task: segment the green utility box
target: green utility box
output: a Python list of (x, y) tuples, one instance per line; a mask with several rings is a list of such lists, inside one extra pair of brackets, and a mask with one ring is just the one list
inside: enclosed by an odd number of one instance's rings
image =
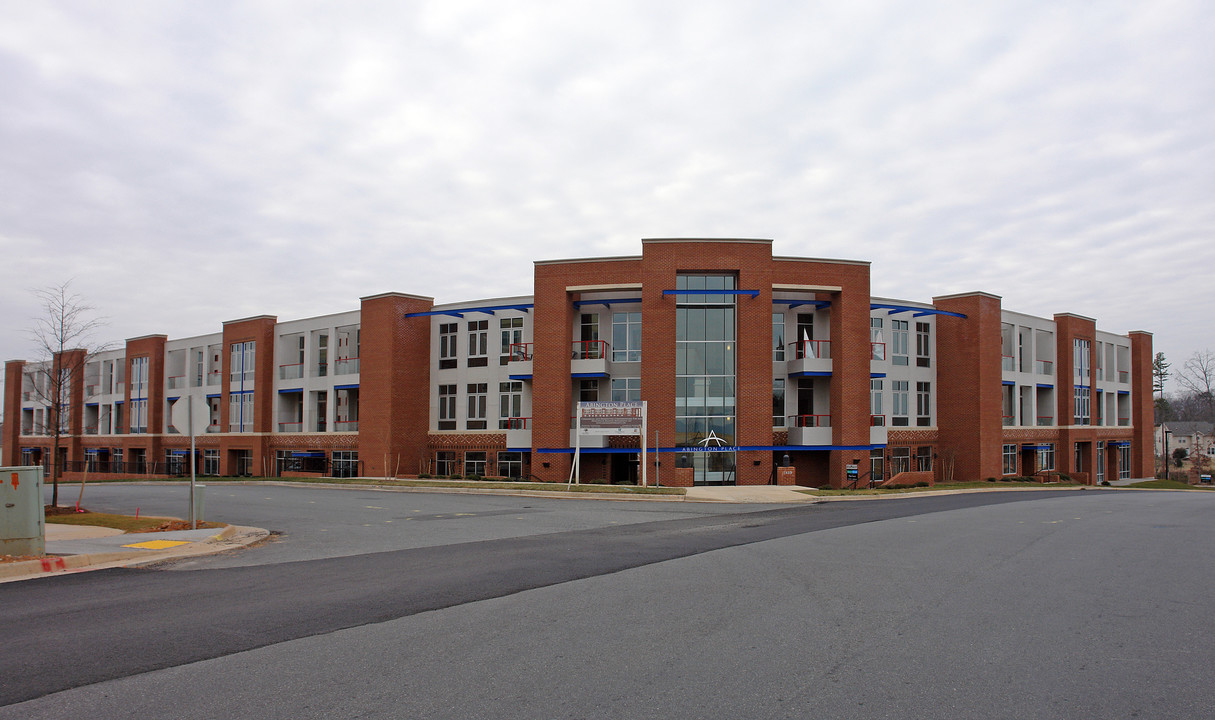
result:
[(0, 555), (43, 555), (45, 551), (45, 521), (42, 500), (42, 484), (43, 472), (41, 466), (0, 467)]

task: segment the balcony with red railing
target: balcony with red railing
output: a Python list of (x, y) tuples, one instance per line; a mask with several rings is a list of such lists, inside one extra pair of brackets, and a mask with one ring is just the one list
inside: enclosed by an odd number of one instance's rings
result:
[(290, 432), (302, 432), (303, 426), (303, 422), (278, 422), (278, 431), (283, 433)]
[(1131, 426), (1131, 417), (1118, 417), (1118, 426)]
[(360, 363), (358, 357), (349, 357), (345, 358), (338, 358), (334, 364), (334, 375), (346, 375), (359, 373)]
[(1002, 355), (1002, 371), (1015, 371), (1015, 357), (1010, 355)]
[(99, 392), (101, 386), (97, 383), (90, 383), (85, 386), (85, 392), (87, 396), (91, 397), (96, 396)]
[(359, 424), (357, 420), (353, 421), (345, 420), (347, 421), (339, 420), (334, 423), (336, 433), (337, 432), (357, 432)]
[(303, 377), (303, 363), (296, 363), (294, 364), (283, 364), (279, 366), (279, 376), (281, 380), (292, 379), (298, 379)]
[(209, 386), (219, 385), (221, 383), (222, 371), (218, 370), (213, 370), (208, 373), (206, 383)]
[(531, 448), (531, 417), (511, 417), (506, 420), (506, 446), (509, 448)]
[(801, 340), (793, 344), (792, 356), (787, 362), (787, 374), (792, 375), (802, 375), (808, 373), (828, 373), (832, 372), (831, 347), (830, 341)]
[(882, 415), (871, 415), (871, 419), (870, 424), (871, 427), (886, 427), (886, 418), (884, 414)]
[(1129, 371), (1118, 371), (1117, 375), (1119, 383), (1129, 383)]
[(1015, 416), (1011, 415), (1002, 415), (1003, 426), (1007, 427), (1015, 425)]
[(511, 343), (508, 348), (509, 363), (532, 361), (533, 348), (534, 343), (521, 343)]
[(831, 419), (830, 414), (809, 414), (805, 415), (792, 415), (787, 418), (788, 424), (788, 441), (790, 445), (802, 445), (807, 446), (830, 445), (832, 436)]
[(167, 381), (167, 388), (171, 390), (174, 389), (180, 389), (186, 387), (185, 375), (178, 375), (176, 376), (168, 376)]
[(572, 342), (571, 365), (571, 373), (576, 375), (581, 374), (587, 374), (596, 375), (606, 373), (608, 367), (607, 363), (610, 356), (610, 348), (608, 342), (601, 340), (595, 341), (576, 341)]
[(870, 444), (885, 444), (887, 441), (887, 423), (885, 414), (871, 414), (870, 419)]
[(1054, 426), (1054, 420), (1053, 416), (1037, 416), (1037, 426)]
[(1052, 361), (1040, 360), (1035, 360), (1034, 367), (1035, 374), (1044, 375), (1053, 375), (1054, 373)]
[(87, 435), (98, 435), (98, 425), (94, 424), (95, 425), (86, 425), (84, 428), (84, 433)]

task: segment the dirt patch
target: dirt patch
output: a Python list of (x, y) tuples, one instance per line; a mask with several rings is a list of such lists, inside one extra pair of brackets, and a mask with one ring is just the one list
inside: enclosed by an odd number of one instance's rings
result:
[(32, 560), (38, 560), (43, 559), (43, 556), (23, 555), (18, 556), (8, 555), (0, 555), (0, 564), (9, 563), (22, 562)]
[[(188, 530), (194, 529), (188, 521), (180, 520), (171, 520), (149, 528), (129, 530), (126, 534), (160, 532)], [(210, 522), (199, 522), (196, 529), (214, 529), (223, 528), (225, 524)]]

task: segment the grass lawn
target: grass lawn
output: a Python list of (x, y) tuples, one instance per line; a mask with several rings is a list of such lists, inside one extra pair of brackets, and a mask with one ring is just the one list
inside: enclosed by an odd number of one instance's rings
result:
[(1179, 489), (1192, 490), (1196, 489), (1207, 490), (1213, 490), (1215, 488), (1210, 485), (1191, 485), (1181, 481), (1157, 479), (1130, 484), (1126, 487), (1152, 489)]
[[(499, 481), (491, 480), (407, 479), (307, 477), (197, 477), (197, 482), (201, 484), (224, 482), (268, 481), (310, 484), (357, 485), (372, 485), (380, 487), (457, 488), (515, 490), (558, 492), (587, 492), (616, 494), (673, 495), (686, 495), (686, 489), (666, 487), (643, 487), (628, 485), (582, 484)], [(142, 482), (143, 478), (132, 478), (114, 479), (109, 478), (102, 480), (91, 480), (87, 482)], [(182, 481), (157, 479), (156, 482), (189, 482)]]
[(851, 496), (905, 494), (930, 491), (972, 489), (997, 489), (1018, 488), (1022, 489), (1070, 487), (1087, 487), (1077, 483), (1065, 482), (1044, 484), (1037, 481), (1023, 481), (1000, 481), (990, 482), (984, 481), (949, 483), (940, 483), (930, 487), (873, 488), (851, 489), (814, 488), (797, 490), (806, 494), (816, 496)]

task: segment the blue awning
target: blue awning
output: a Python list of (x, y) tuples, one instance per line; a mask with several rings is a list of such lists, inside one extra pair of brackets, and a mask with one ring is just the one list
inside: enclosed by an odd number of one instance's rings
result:
[(309, 458), (325, 458), (325, 452), (315, 451), (306, 451), (304, 452), (292, 452), (290, 457)]

